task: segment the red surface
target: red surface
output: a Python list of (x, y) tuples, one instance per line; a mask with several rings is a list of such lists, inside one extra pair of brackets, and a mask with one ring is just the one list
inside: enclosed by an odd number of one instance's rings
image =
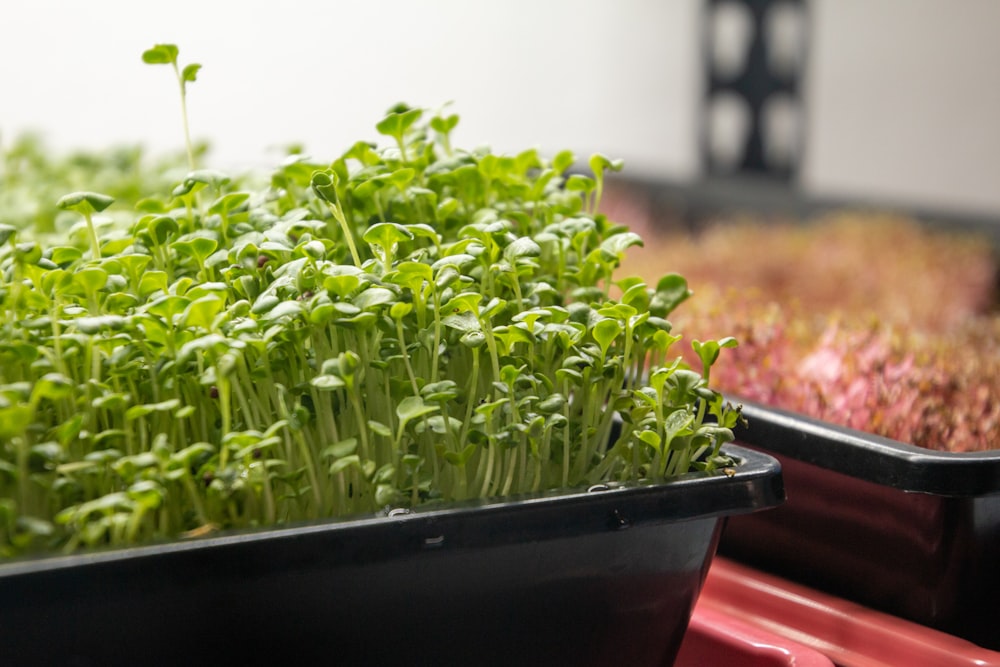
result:
[[(963, 639), (856, 604), (737, 564), (724, 558), (715, 557), (694, 613), (716, 612), (736, 618), (743, 622), (820, 651), (841, 667), (1000, 667), (1000, 653), (982, 648)], [(748, 661), (747, 665), (767, 664)], [(736, 666), (745, 663), (727, 663)]]
[(833, 667), (833, 663), (822, 653), (781, 636), (744, 622), (730, 614), (699, 604), (696, 608), (691, 620), (674, 667)]

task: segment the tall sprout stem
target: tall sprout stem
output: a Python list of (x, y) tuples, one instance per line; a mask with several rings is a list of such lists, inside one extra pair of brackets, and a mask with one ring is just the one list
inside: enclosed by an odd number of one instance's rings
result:
[(194, 154), (193, 146), (190, 135), (189, 124), (186, 102), (186, 87), (184, 79), (176, 62), (172, 62), (172, 66), (177, 77), (180, 89), (180, 96), (182, 121), (186, 150), (189, 166), (192, 171), (197, 169)]
[(96, 230), (92, 216), (89, 212), (85, 212), (84, 215), (88, 232), (88, 235), (91, 248), (92, 258), (98, 260), (102, 258), (99, 239)]
[(328, 202), (328, 205), (334, 217), (337, 221), (341, 229), (349, 248), (353, 261), (358, 268), (362, 268), (362, 263), (352, 232), (344, 214), (339, 204)]

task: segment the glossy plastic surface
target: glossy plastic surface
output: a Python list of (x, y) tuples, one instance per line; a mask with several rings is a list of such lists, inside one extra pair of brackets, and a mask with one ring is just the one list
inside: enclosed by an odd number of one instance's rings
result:
[(780, 635), (741, 620), (742, 612), (738, 610), (728, 613), (699, 603), (695, 608), (674, 667), (699, 667), (716, 666), (739, 667), (833, 667), (834, 663), (821, 652)]
[(749, 423), (749, 428), (741, 429), (737, 435), (740, 440), (757, 446), (764, 445), (770, 450), (795, 457), (799, 460), (881, 485), (904, 491), (956, 497), (977, 497), (1000, 493), (1000, 443), (996, 443), (997, 450), (959, 453), (931, 450), (832, 424), (786, 411), (743, 402), (743, 412)]
[(626, 665), (664, 665), (675, 656), (721, 530), (721, 517), (772, 507), (783, 499), (779, 465), (769, 457), (736, 447), (726, 449), (742, 461), (735, 476), (692, 474), (666, 484), (540, 495), (502, 502), (472, 503), (406, 513), (216, 537), (196, 541), (0, 565), (0, 646), (7, 664), (131, 665), (204, 663), (245, 664)]
[(718, 556), (713, 562), (698, 603), (696, 614), (709, 611), (736, 616), (743, 622), (818, 650), (841, 667), (1000, 667), (1000, 653), (983, 648), (963, 639), (865, 607), (775, 576), (760, 572)]
[(744, 408), (751, 426), (738, 434), (739, 441), (774, 455), (782, 463), (788, 499), (783, 506), (768, 514), (731, 520), (720, 545), (720, 552), (753, 566), (917, 622), (955, 634), (991, 648), (1000, 649), (1000, 604), (997, 600), (1000, 577), (1000, 452), (984, 452), (973, 455), (933, 452), (749, 404)]

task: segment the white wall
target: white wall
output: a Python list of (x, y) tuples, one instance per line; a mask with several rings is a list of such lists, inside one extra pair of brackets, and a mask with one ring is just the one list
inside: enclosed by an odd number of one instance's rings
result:
[[(176, 94), (168, 69), (141, 64), (140, 53), (157, 41), (178, 43), (182, 62), (201, 62), (205, 68), (188, 93), (193, 135), (211, 140), (216, 166), (268, 165), (278, 157), (275, 147), (299, 140), (317, 157), (332, 158), (357, 138), (376, 138), (372, 127), (386, 107), (399, 100), (431, 108), (451, 100), (463, 119), (457, 139), (465, 145), (488, 143), (501, 150), (573, 148), (583, 155), (595, 149), (626, 160), (631, 173), (684, 179), (697, 176), (697, 105), (701, 87), (698, 41), (699, 0), (389, 0), (345, 2), (309, 0), (221, 2), (182, 0), (158, 3), (117, 0), (7, 2), (0, 18), (0, 130), (6, 138), (31, 127), (42, 131), (54, 147), (99, 147), (115, 142), (141, 142), (158, 151), (182, 145)], [(1000, 215), (1000, 41), (992, 34), (1000, 25), (1000, 2), (989, 0), (815, 0), (807, 100), (810, 113), (804, 183), (816, 193), (892, 199)]]
[(1000, 215), (1000, 3), (993, 0), (826, 0), (814, 3), (813, 20), (815, 26), (809, 80), (810, 137), (804, 173), (806, 186), (825, 193), (875, 197)]
[(685, 174), (693, 170), (696, 149), (686, 129), (693, 126), (698, 79), (692, 60), (697, 3), (632, 0), (509, 0), (476, 3), (465, 0), (338, 2), (306, 0), (219, 2), (180, 0), (153, 4), (123, 0), (66, 1), (36, 0), (6, 5), (0, 32), (0, 128), (8, 132), (39, 126), (56, 144), (101, 146), (108, 142), (141, 140), (155, 149), (177, 146), (181, 137), (175, 89), (168, 70), (141, 64), (140, 53), (157, 41), (178, 43), (181, 62), (201, 62), (204, 70), (188, 92), (192, 133), (213, 140), (215, 158), (227, 164), (257, 161), (267, 147), (302, 140), (315, 155), (333, 157), (359, 138), (377, 137), (372, 126), (397, 100), (431, 108), (450, 101), (463, 119), (459, 139), (468, 144), (488, 143), (511, 152), (525, 148), (596, 150), (627, 156), (636, 169)]

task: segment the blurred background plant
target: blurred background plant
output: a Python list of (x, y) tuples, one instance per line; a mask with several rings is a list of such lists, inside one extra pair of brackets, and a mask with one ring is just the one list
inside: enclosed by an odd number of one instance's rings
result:
[(730, 331), (741, 345), (717, 364), (712, 380), (733, 397), (786, 409), (932, 449), (962, 451), (1000, 448), (1000, 316), (997, 312), (997, 264), (995, 248), (984, 238), (932, 230), (902, 216), (869, 212), (839, 212), (804, 221), (774, 221), (748, 215), (708, 223), (700, 232), (655, 233), (664, 227), (631, 198), (618, 199), (614, 190), (604, 199), (608, 214), (646, 232), (646, 246), (627, 257), (621, 275), (651, 275), (667, 266), (684, 274), (698, 298), (675, 318), (677, 326), (697, 337), (702, 328)]

